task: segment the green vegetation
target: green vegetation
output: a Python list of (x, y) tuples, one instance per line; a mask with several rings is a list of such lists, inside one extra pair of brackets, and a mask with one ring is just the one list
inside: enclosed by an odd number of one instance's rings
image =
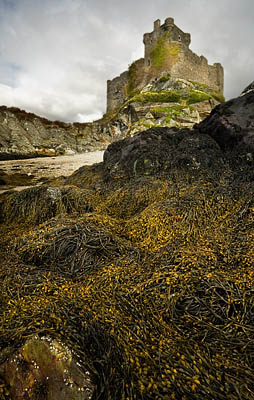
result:
[(196, 90), (190, 89), (189, 88), (188, 93), (184, 98), (186, 98), (186, 102), (187, 104), (191, 104), (201, 102), (207, 100), (209, 100), (212, 96), (211, 94), (205, 93), (207, 92)]
[(206, 84), (191, 80), (188, 80), (194, 85), (195, 85), (196, 88), (202, 91), (212, 92), (216, 91), (216, 88), (210, 86)]
[(221, 103), (225, 102), (225, 98), (222, 93), (215, 88), (207, 85), (206, 84), (195, 81), (190, 80), (190, 82), (194, 84), (196, 88), (203, 92), (210, 93), (214, 99)]
[(167, 82), (171, 77), (170, 73), (168, 73), (168, 74), (163, 76), (159, 78), (158, 82), (160, 83)]
[(151, 92), (146, 92), (140, 93), (132, 98), (131, 101), (136, 102), (144, 103), (155, 102), (179, 102), (182, 96), (181, 91), (175, 90), (167, 90), (169, 91)]
[(136, 79), (137, 67), (135, 62), (131, 64), (128, 69), (128, 78), (127, 93), (126, 92), (127, 97), (133, 97), (134, 95), (134, 90), (136, 87)]
[(213, 98), (218, 101), (220, 102), (224, 102), (225, 100), (224, 96), (219, 92), (213, 92), (209, 93), (204, 91), (190, 89), (188, 95), (186, 96), (186, 100), (187, 104), (192, 104), (207, 100)]
[(143, 63), (143, 59), (139, 59), (131, 64), (128, 69), (128, 82), (126, 90), (126, 96), (129, 98), (133, 96), (139, 92), (139, 89), (137, 89), (138, 85), (139, 85), (143, 78), (143, 67), (144, 67)]
[[(185, 92), (178, 90), (171, 90), (156, 92), (146, 92), (140, 93), (136, 95), (130, 99), (131, 102), (150, 103), (154, 102), (155, 104), (160, 102), (164, 103), (169, 102), (175, 102), (179, 103), (183, 102), (188, 105), (200, 102), (214, 98), (219, 99), (218, 93), (208, 93), (198, 90), (190, 89), (186, 89)], [(180, 104), (178, 110), (180, 110), (182, 106)], [(183, 107), (184, 109), (184, 104)]]
[(174, 64), (178, 59), (179, 50), (179, 46), (176, 44), (172, 43), (169, 41), (170, 37), (168, 32), (165, 32), (165, 34), (157, 40), (157, 42), (151, 52), (151, 56), (152, 64), (156, 69), (160, 69), (165, 65), (166, 61), (170, 58), (170, 62)]
[(151, 109), (151, 113), (152, 113), (156, 116), (157, 113), (157, 117), (161, 114), (165, 116), (165, 122), (168, 126), (170, 123), (172, 118), (173, 118), (184, 113), (183, 110), (186, 109), (186, 106), (178, 105), (173, 105), (175, 106), (165, 107), (155, 107)]
[(212, 93), (212, 97), (216, 100), (221, 103), (225, 102), (225, 98), (223, 94), (221, 92), (217, 91)]

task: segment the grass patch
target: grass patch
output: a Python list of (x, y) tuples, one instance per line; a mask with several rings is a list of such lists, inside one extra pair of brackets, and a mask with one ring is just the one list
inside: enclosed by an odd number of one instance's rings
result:
[(167, 75), (163, 75), (163, 76), (159, 78), (158, 82), (161, 83), (167, 82), (171, 77), (171, 75), (169, 72)]
[(224, 95), (220, 92), (213, 92), (212, 95), (212, 97), (216, 100), (221, 103), (224, 103), (226, 101)]
[(140, 93), (132, 98), (133, 103), (134, 102), (144, 103), (155, 102), (179, 102), (182, 96), (182, 95), (181, 91), (174, 90), (170, 90), (168, 91), (152, 92), (148, 92)]
[(212, 96), (209, 94), (205, 92), (197, 90), (189, 89), (188, 91), (188, 95), (186, 95), (186, 102), (187, 104), (191, 104), (201, 102), (207, 100), (209, 100)]
[(195, 81), (190, 80), (190, 82), (194, 84), (200, 91), (205, 92), (211, 94), (212, 97), (216, 100), (221, 103), (225, 102), (225, 98), (223, 94), (214, 87), (209, 86), (203, 83), (202, 83)]
[(160, 113), (168, 113), (181, 112), (187, 106), (177, 105), (173, 105), (175, 106), (165, 107), (155, 107), (151, 109), (151, 112)]

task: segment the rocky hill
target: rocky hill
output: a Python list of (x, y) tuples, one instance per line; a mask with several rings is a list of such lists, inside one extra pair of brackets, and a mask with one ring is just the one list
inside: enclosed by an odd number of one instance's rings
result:
[(0, 159), (6, 159), (25, 158), (41, 156), (52, 156), (85, 152), (105, 149), (107, 145), (121, 138), (133, 135), (152, 126), (171, 127), (191, 127), (207, 116), (215, 105), (224, 100), (222, 95), (212, 88), (193, 82), (180, 79), (174, 79), (169, 76), (162, 76), (157, 80), (153, 80), (138, 93), (131, 93), (122, 107), (112, 114), (107, 114), (100, 120), (90, 123), (65, 123), (58, 121), (53, 122), (17, 108), (0, 107)]
[(153, 127), (165, 127), (192, 128), (195, 123), (198, 123), (208, 116), (213, 108), (218, 104), (225, 101), (223, 95), (215, 89), (204, 84), (183, 79), (172, 78), (168, 73), (152, 80), (144, 87), (138, 91), (131, 91), (124, 104), (115, 112), (104, 117), (104, 122), (109, 118), (109, 122), (104, 127), (103, 132), (109, 136), (113, 136), (117, 135), (123, 137), (131, 136), (143, 130)]

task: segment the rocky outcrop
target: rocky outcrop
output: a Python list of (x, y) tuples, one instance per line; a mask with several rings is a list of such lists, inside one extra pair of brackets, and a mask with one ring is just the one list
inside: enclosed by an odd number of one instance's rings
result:
[(58, 121), (53, 122), (35, 115), (16, 108), (8, 108), (3, 105), (0, 109), (0, 160), (20, 158), (28, 158), (42, 156), (54, 156), (58, 155), (79, 153), (104, 149), (110, 142), (104, 134), (103, 138), (99, 133), (98, 125), (94, 124), (65, 123)]
[(241, 95), (243, 95), (249, 92), (254, 90), (254, 81), (248, 85), (242, 92)]
[(104, 154), (104, 172), (106, 179), (123, 178), (131, 178), (142, 175), (149, 175), (158, 176), (162, 174), (170, 175), (173, 171), (182, 170), (193, 176), (205, 174), (210, 176), (223, 174), (224, 169), (231, 168), (231, 174), (237, 178), (240, 172), (246, 175), (246, 180), (251, 180), (251, 170), (248, 166), (253, 165), (254, 155), (254, 122), (253, 118), (254, 96), (254, 90), (247, 90), (245, 94), (224, 103), (216, 106), (208, 117), (191, 129), (164, 128), (154, 127), (139, 133), (132, 137), (110, 144)]
[(218, 143), (223, 150), (230, 150), (238, 148), (239, 151), (244, 150), (246, 153), (254, 151), (254, 120), (253, 116), (254, 96), (254, 91), (247, 88), (245, 93), (238, 97), (216, 107), (207, 118), (198, 125), (198, 130), (202, 133), (208, 134), (211, 137)]
[(207, 171), (211, 173), (216, 170), (218, 174), (218, 168), (222, 168), (224, 164), (222, 151), (220, 149), (218, 144), (209, 136), (203, 135), (196, 131), (190, 131), (186, 129), (178, 130), (175, 128), (157, 128), (155, 127), (140, 133), (131, 138), (127, 138), (121, 141), (115, 142), (108, 146), (104, 154), (104, 163), (105, 175), (108, 179), (117, 178), (131, 178), (142, 175), (147, 175), (158, 176), (162, 174), (167, 175), (176, 170), (184, 170), (192, 174), (199, 174)]
[(164, 75), (153, 80), (138, 93), (129, 97), (121, 108), (111, 117), (110, 122), (105, 125), (103, 129), (103, 133), (109, 136), (117, 138), (123, 138), (127, 136), (131, 136), (148, 128), (153, 127), (166, 127), (191, 128), (208, 116), (213, 108), (218, 104), (224, 100), (223, 96), (213, 88), (207, 86), (196, 82), (173, 78), (168, 75)]

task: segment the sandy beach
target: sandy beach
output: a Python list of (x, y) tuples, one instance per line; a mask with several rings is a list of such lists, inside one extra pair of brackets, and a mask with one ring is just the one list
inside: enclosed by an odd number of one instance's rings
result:
[[(86, 153), (63, 156), (35, 158), (30, 159), (14, 160), (0, 161), (0, 171), (4, 172), (11, 176), (17, 174), (24, 174), (31, 178), (32, 184), (39, 182), (42, 180), (51, 179), (55, 177), (71, 175), (77, 169), (84, 165), (89, 165), (103, 161), (103, 155), (104, 151), (98, 151)], [(0, 187), (0, 193), (15, 187), (3, 185), (5, 186)], [(16, 186), (14, 190), (20, 190), (28, 186)]]

